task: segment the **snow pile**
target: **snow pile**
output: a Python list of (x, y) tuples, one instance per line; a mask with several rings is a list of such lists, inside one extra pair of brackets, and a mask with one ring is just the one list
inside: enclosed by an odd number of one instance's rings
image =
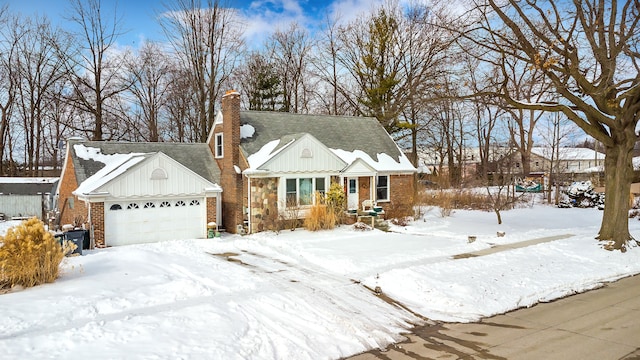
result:
[(255, 129), (252, 125), (248, 124), (245, 124), (240, 126), (240, 137), (241, 139), (250, 138), (255, 134)]
[(571, 207), (588, 208), (593, 207), (604, 208), (605, 195), (601, 193), (596, 193), (590, 181), (585, 181), (581, 182), (574, 182), (565, 193), (570, 198), (567, 200), (562, 200), (558, 207), (566, 208)]
[[(347, 225), (331, 231), (308, 232), (300, 229), (278, 233), (265, 232), (246, 236), (224, 234), (221, 238), (172, 241), (85, 251), (83, 256), (68, 258), (58, 282), (0, 296), (3, 320), (0, 324), (0, 349), (3, 359), (35, 359), (39, 358), (90, 359), (144, 358), (159, 359), (337, 359), (402, 340), (402, 334), (426, 317), (433, 320), (470, 321), (600, 286), (604, 282), (640, 273), (640, 248), (632, 248), (625, 253), (603, 250), (595, 239), (602, 213), (594, 209), (562, 209), (542, 205), (503, 212), (503, 225), (496, 225), (494, 213), (458, 210), (453, 217), (441, 218), (437, 209), (424, 209), (425, 216), (403, 225), (390, 225), (392, 232), (358, 231)], [(454, 260), (453, 255), (485, 249), (493, 246), (558, 235), (569, 238), (477, 257)], [(385, 301), (371, 290), (379, 287), (384, 294), (417, 314)], [(640, 222), (630, 222), (630, 232), (637, 238), (640, 232)], [(469, 235), (478, 237), (472, 244), (466, 240)]]

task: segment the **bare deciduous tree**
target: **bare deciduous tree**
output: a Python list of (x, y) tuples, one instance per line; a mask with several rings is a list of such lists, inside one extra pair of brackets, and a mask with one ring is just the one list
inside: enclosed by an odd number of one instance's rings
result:
[(56, 94), (55, 90), (60, 87), (67, 75), (64, 64), (66, 60), (61, 54), (60, 49), (68, 49), (70, 45), (66, 34), (51, 27), (49, 21), (44, 18), (25, 18), (15, 17), (11, 26), (14, 36), (18, 39), (16, 55), (13, 60), (12, 64), (18, 76), (16, 86), (17, 91), (16, 114), (20, 117), (24, 136), (24, 156), (25, 176), (36, 176), (40, 167), (44, 148), (58, 145), (45, 142), (44, 128), (49, 125), (44, 122), (51, 117), (46, 116), (50, 108), (50, 102)]
[(276, 71), (280, 78), (280, 82), (282, 87), (283, 103), (282, 111), (296, 113), (304, 113), (309, 111), (309, 97), (310, 90), (307, 85), (308, 77), (308, 70), (312, 45), (307, 31), (294, 22), (285, 30), (278, 30), (271, 36), (267, 46), (270, 54), (272, 54)]
[[(115, 7), (112, 19), (105, 18), (107, 13), (103, 7), (101, 0), (71, 0), (72, 11), (69, 20), (78, 26), (77, 36), (80, 47), (77, 56), (71, 56), (68, 66), (68, 71), (73, 74), (70, 82), (73, 88), (73, 92), (69, 98), (70, 102), (78, 109), (90, 115), (91, 123), (84, 122), (85, 128), (77, 129), (89, 132), (93, 141), (117, 136), (117, 134), (106, 134), (105, 131), (109, 101), (115, 98), (130, 87), (132, 81), (123, 78), (126, 62), (125, 54), (116, 52), (114, 47), (118, 38), (123, 34), (121, 19)], [(110, 124), (110, 129), (118, 129), (114, 124)], [(111, 120), (115, 120), (112, 115)]]
[(13, 65), (13, 60), (16, 55), (18, 39), (14, 38), (14, 34), (7, 25), (9, 20), (8, 12), (8, 8), (5, 4), (0, 10), (0, 26), (4, 30), (0, 32), (2, 36), (0, 40), (0, 138), (0, 175), (14, 175), (11, 164), (13, 163), (12, 124), (12, 116), (14, 105), (14, 100), (16, 96), (18, 76)]
[(602, 0), (523, 2), (515, 0), (501, 1), (486, 0), (476, 3), (481, 19), (463, 31), (476, 47), (484, 50), (482, 57), (490, 61), (498, 55), (526, 62), (530, 71), (540, 71), (559, 96), (559, 101), (530, 103), (513, 93), (508, 85), (513, 80), (506, 77), (501, 80), (504, 85), (499, 92), (494, 93), (513, 107), (527, 110), (561, 112), (585, 132), (603, 144), (606, 150), (605, 169), (607, 197), (598, 239), (606, 242), (605, 247), (624, 251), (631, 237), (628, 227), (629, 194), (633, 174), (632, 151), (637, 138), (636, 127), (640, 118), (640, 50), (638, 41), (640, 36), (640, 3), (636, 0), (618, 1)]
[(239, 61), (244, 48), (244, 43), (242, 39), (242, 27), (232, 8), (223, 6), (222, 0), (207, 0), (205, 9), (200, 7), (200, 1), (192, 0), (176, 0), (174, 5), (169, 7), (169, 13), (165, 14), (161, 22), (162, 27), (175, 52), (181, 63), (181, 67), (188, 70), (182, 74), (188, 76), (189, 82), (195, 95), (195, 110), (198, 121), (192, 130), (197, 136), (195, 141), (206, 141), (208, 133), (214, 122), (216, 114), (216, 106), (224, 92), (224, 87), (229, 85), (230, 78)]
[(141, 47), (137, 57), (132, 57), (128, 64), (128, 70), (132, 76), (133, 82), (130, 91), (135, 101), (135, 118), (141, 119), (138, 129), (143, 140), (153, 142), (157, 142), (162, 140), (160, 135), (162, 127), (162, 108), (165, 101), (167, 92), (169, 88), (169, 72), (171, 65), (169, 62), (168, 55), (162, 50), (158, 44), (150, 42), (145, 42)]

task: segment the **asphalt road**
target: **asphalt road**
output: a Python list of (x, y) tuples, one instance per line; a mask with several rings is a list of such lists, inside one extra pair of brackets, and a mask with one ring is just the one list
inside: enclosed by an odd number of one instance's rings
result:
[(640, 359), (640, 274), (607, 284), (601, 288), (584, 293), (491, 317), (476, 323), (438, 323), (413, 329), (406, 342), (394, 344), (385, 350), (367, 352), (347, 359), (356, 360), (474, 359), (627, 359)]

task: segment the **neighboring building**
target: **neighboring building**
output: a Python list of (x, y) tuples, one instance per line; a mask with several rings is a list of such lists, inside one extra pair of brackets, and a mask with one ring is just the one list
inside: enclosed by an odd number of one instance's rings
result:
[(375, 118), (292, 114), (275, 112), (240, 111), (240, 95), (236, 92), (230, 92), (223, 97), (222, 111), (209, 135), (209, 144), (220, 168), (225, 230), (235, 232), (242, 231), (255, 232), (268, 229), (279, 219), (294, 216), (304, 217), (313, 200), (314, 192), (326, 192), (333, 181), (344, 185), (349, 208), (359, 208), (364, 200), (375, 200), (379, 206), (387, 209), (391, 206), (413, 206), (415, 168)]
[(65, 161), (57, 193), (60, 223), (89, 227), (92, 242), (98, 247), (130, 244), (184, 238), (200, 238), (206, 236), (208, 222), (221, 222), (219, 174), (219, 170), (207, 144), (145, 143), (108, 142), (69, 140)]
[(36, 178), (14, 177), (0, 177), (0, 214), (3, 214), (5, 219), (16, 218), (37, 217), (42, 220), (46, 220), (46, 213), (54, 208), (53, 200), (53, 196), (58, 181), (57, 177)]
[[(589, 174), (603, 171), (605, 154), (586, 148), (562, 147), (558, 149), (558, 153), (554, 155), (554, 172), (561, 174)], [(549, 173), (551, 168), (552, 148), (540, 147), (535, 147), (531, 149), (530, 168), (530, 172)], [(514, 152), (511, 156), (510, 161), (505, 163), (512, 164), (511, 173), (518, 174), (522, 172), (522, 166), (519, 153)]]
[[(445, 175), (449, 173), (449, 166), (445, 151), (428, 147), (424, 147), (418, 150), (418, 172), (422, 175)], [(453, 159), (454, 165), (460, 168), (462, 178), (464, 179), (477, 177), (479, 168), (481, 163), (480, 149), (477, 147), (466, 147), (459, 153), (454, 154)], [(503, 156), (508, 151), (505, 147), (493, 146), (489, 149), (488, 160), (489, 166), (494, 163)]]

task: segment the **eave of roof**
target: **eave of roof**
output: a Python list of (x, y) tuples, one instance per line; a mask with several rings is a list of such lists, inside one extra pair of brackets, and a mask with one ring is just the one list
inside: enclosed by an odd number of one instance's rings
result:
[(339, 157), (348, 164), (357, 158), (362, 158), (371, 166), (379, 171), (415, 172), (416, 170), (381, 125), (375, 118), (342, 116), (291, 114), (287, 113), (251, 111), (240, 111), (241, 125), (250, 124), (255, 130), (253, 136), (241, 138), (241, 149), (249, 161), (250, 168), (256, 168), (296, 139), (305, 134), (310, 134), (330, 149)]

